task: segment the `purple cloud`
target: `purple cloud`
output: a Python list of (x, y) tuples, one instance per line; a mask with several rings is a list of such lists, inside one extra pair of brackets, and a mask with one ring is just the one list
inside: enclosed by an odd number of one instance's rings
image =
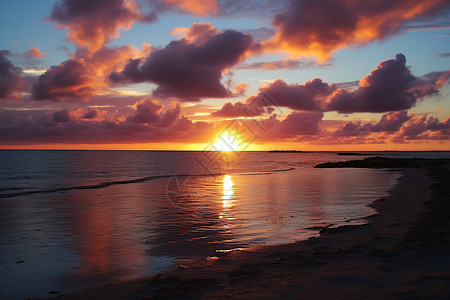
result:
[(187, 101), (193, 101), (209, 97), (222, 98), (232, 96), (232, 92), (221, 83), (222, 72), (226, 69), (235, 65), (252, 45), (254, 40), (249, 36), (229, 29), (213, 36), (200, 44), (184, 39), (173, 41), (163, 49), (154, 50), (144, 59), (131, 59), (122, 72), (113, 72), (109, 78), (116, 84), (129, 83), (152, 82), (159, 86), (152, 92), (155, 97), (175, 97)]
[(19, 68), (14, 66), (11, 61), (6, 57), (12, 54), (9, 51), (3, 50), (0, 53), (0, 99), (7, 99), (16, 97), (18, 93), (23, 89), (24, 83), (23, 79), (21, 78), (22, 70)]

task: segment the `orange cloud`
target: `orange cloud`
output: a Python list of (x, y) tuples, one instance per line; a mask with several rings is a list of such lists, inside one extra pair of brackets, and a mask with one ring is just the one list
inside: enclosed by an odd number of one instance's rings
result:
[(216, 0), (163, 0), (167, 3), (178, 7), (187, 12), (192, 13), (199, 16), (203, 16), (214, 15), (218, 13), (218, 5)]
[(200, 44), (208, 40), (215, 35), (221, 32), (215, 28), (211, 23), (196, 23), (194, 22), (191, 27), (187, 28), (188, 27), (178, 27), (174, 28), (171, 32), (173, 35), (177, 35), (182, 37), (186, 40), (191, 43)]
[(47, 54), (40, 51), (39, 47), (34, 47), (36, 48), (31, 48), (26, 52), (24, 53), (24, 57), (28, 59), (33, 59), (46, 57), (47, 55)]
[(86, 101), (97, 91), (95, 84), (91, 84), (96, 81), (87, 68), (86, 63), (74, 60), (68, 60), (57, 66), (54, 66), (47, 70), (44, 74), (40, 76), (38, 82), (33, 87), (33, 98), (36, 100), (48, 100), (46, 99), (62, 101), (63, 100), (77, 100)]
[(241, 83), (237, 84), (234, 88), (234, 91), (236, 95), (241, 96), (245, 95), (246, 91), (247, 93), (248, 88), (249, 88), (247, 84), (243, 83)]
[(68, 0), (59, 0), (53, 7), (49, 20), (58, 22), (58, 27), (68, 29), (68, 40), (76, 43), (78, 47), (86, 47), (91, 51), (97, 51), (109, 42), (113, 38), (119, 37), (119, 29), (129, 30), (134, 21), (141, 19), (137, 3), (133, 0), (92, 0), (88, 1)]
[(439, 89), (441, 89), (443, 86), (444, 85), (450, 81), (450, 71), (447, 71), (443, 73), (436, 82), (436, 87)]
[(450, 4), (445, 0), (431, 0), (427, 1), (417, 0), (381, 1), (372, 0), (368, 1), (345, 0), (341, 1), (324, 0), (320, 1), (293, 1), (288, 10), (275, 16), (273, 24), (278, 30), (274, 37), (265, 44), (266, 49), (286, 51), (293, 56), (310, 56), (315, 57), (320, 61), (326, 61), (331, 57), (332, 53), (341, 49), (351, 47), (359, 47), (367, 44), (375, 40), (383, 40), (399, 32), (404, 23), (413, 19), (437, 13)]
[(136, 58), (148, 54), (151, 50), (150, 45), (144, 44), (142, 51), (130, 45), (112, 48), (104, 47), (95, 52), (91, 52), (85, 48), (81, 49), (72, 54), (70, 59), (57, 66), (53, 66), (44, 73), (33, 86), (33, 98), (36, 100), (56, 100), (61, 101), (66, 100), (87, 101), (96, 94), (108, 90), (110, 83), (108, 77), (111, 72), (122, 70), (130, 59)]

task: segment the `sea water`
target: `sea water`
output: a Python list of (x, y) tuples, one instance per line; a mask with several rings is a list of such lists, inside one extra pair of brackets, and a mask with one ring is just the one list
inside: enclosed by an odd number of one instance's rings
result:
[[(367, 205), (378, 198), (386, 196), (399, 177), (400, 172), (383, 169), (314, 169), (315, 165), (325, 162), (361, 159), (367, 156), (340, 156), (335, 153), (227, 152), (96, 151), (25, 151), (1, 150), (0, 156), (0, 298), (48, 297), (50, 291), (68, 292), (86, 287), (129, 280), (168, 270), (177, 264), (216, 256), (237, 249), (295, 242), (318, 234), (317, 226), (334, 226), (365, 223), (364, 217), (376, 213)], [(421, 156), (436, 157), (437, 153), (370, 153), (384, 156), (401, 157)]]

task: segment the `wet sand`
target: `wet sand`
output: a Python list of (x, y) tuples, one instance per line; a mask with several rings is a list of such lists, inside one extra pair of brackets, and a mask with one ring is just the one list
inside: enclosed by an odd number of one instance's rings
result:
[(378, 213), (367, 218), (368, 223), (364, 225), (352, 225), (335, 228), (322, 228), (320, 237), (292, 244), (257, 248), (245, 251), (236, 251), (217, 259), (212, 259), (186, 266), (178, 266), (177, 270), (134, 281), (109, 285), (75, 293), (63, 295), (64, 291), (53, 293), (50, 297), (60, 297), (64, 299), (176, 299), (191, 298), (220, 299), (224, 298), (251, 299), (297, 298), (306, 299), (407, 299), (450, 299), (450, 173), (449, 160), (389, 160), (377, 158), (370, 158), (360, 162), (325, 166), (330, 167), (389, 167), (402, 168), (403, 175), (388, 197), (378, 200), (372, 204)]

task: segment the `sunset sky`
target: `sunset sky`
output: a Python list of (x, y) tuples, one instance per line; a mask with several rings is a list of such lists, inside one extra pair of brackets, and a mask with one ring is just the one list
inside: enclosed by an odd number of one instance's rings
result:
[(446, 0), (335, 0), (281, 0), (273, 1), (205, 0), (13, 0), (0, 2), (0, 149), (126, 149), (159, 150), (212, 150), (224, 139), (240, 150), (294, 149), (301, 150), (450, 150), (450, 2)]

